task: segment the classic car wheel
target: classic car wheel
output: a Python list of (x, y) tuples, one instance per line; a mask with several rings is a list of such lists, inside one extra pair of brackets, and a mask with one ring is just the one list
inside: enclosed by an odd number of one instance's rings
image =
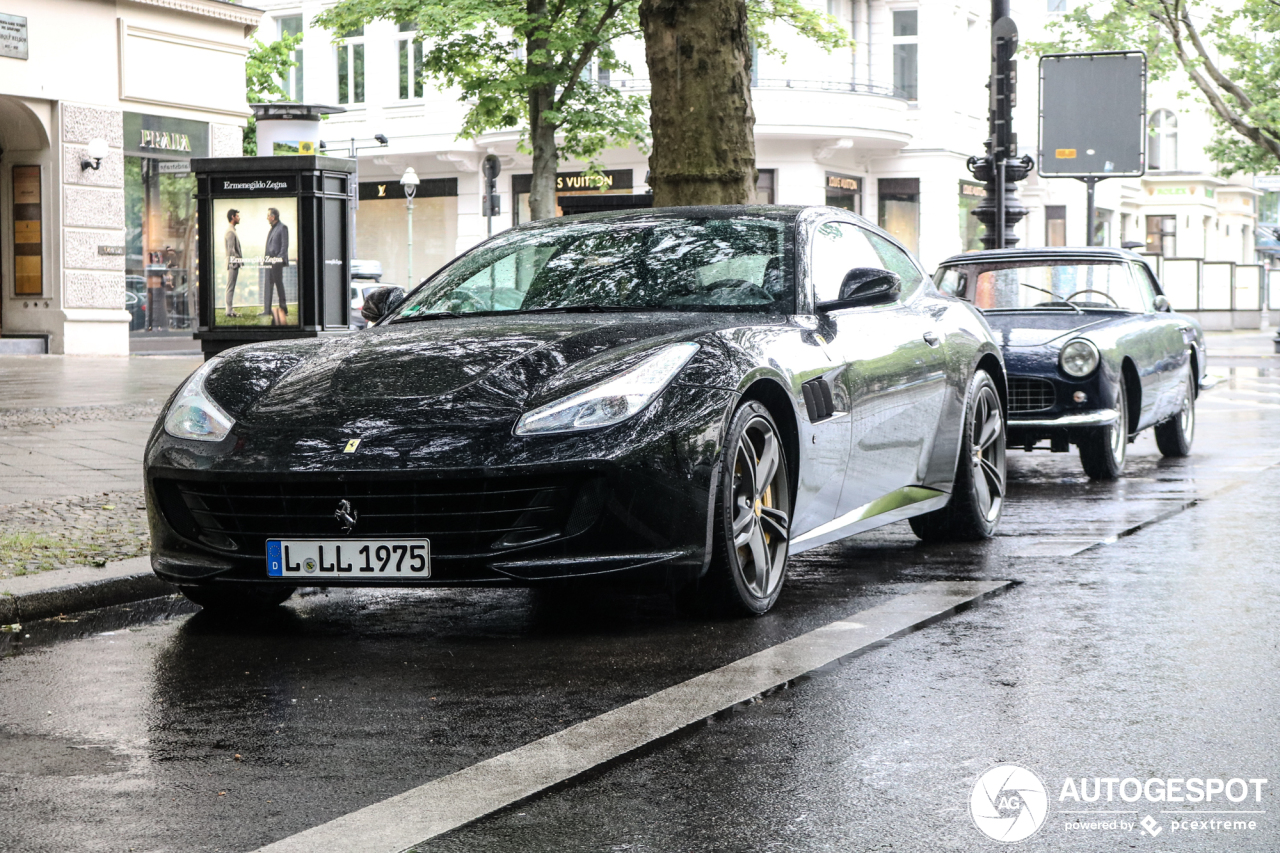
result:
[(1123, 470), (1127, 453), (1128, 435), (1128, 420), (1126, 388), (1122, 377), (1116, 389), (1118, 418), (1112, 425), (1091, 430), (1077, 443), (1082, 465), (1088, 477), (1099, 480), (1113, 480), (1119, 477)]
[(1006, 432), (1003, 414), (994, 382), (985, 370), (977, 370), (970, 382), (964, 429), (951, 496), (946, 507), (909, 519), (913, 531), (924, 541), (972, 541), (992, 537), (1001, 513), (1006, 487)]
[(225, 587), (209, 586), (181, 586), (178, 590), (189, 600), (214, 614), (227, 616), (260, 613), (275, 608), (292, 596), (295, 591), (293, 587), (284, 587), (273, 584), (245, 584)]
[(768, 410), (758, 402), (747, 401), (735, 412), (725, 445), (716, 508), (713, 560), (707, 576), (707, 604), (722, 612), (755, 615), (766, 613), (775, 604), (785, 579), (792, 508), (789, 473), (783, 440)]
[(1194, 376), (1190, 376), (1185, 386), (1180, 412), (1175, 416), (1155, 426), (1155, 434), (1157, 445), (1163, 456), (1170, 457), (1184, 457), (1189, 455), (1194, 437), (1195, 425), (1195, 393), (1193, 384), (1196, 380)]

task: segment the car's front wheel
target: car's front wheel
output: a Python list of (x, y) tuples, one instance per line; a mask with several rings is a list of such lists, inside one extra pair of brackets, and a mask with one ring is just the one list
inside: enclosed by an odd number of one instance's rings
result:
[(1184, 457), (1189, 455), (1194, 437), (1195, 425), (1195, 376), (1189, 376), (1184, 388), (1184, 393), (1179, 414), (1155, 426), (1155, 435), (1158, 448), (1164, 457)]
[(963, 429), (951, 496), (946, 507), (909, 519), (913, 532), (924, 541), (973, 541), (988, 538), (993, 535), (1001, 513), (1006, 489), (1006, 431), (1003, 413), (994, 381), (985, 370), (976, 370), (970, 382)]
[(764, 614), (774, 605), (781, 591), (786, 573), (789, 545), (789, 531), (793, 505), (785, 446), (780, 431), (766, 407), (755, 401), (747, 401), (737, 409), (730, 424), (722, 455), (713, 531), (713, 559), (699, 596), (715, 611), (751, 615)]
[(1111, 425), (1090, 430), (1077, 444), (1082, 465), (1088, 477), (1097, 480), (1115, 480), (1121, 475), (1126, 461), (1129, 430), (1126, 389), (1123, 378), (1118, 382), (1116, 394), (1118, 418)]
[(245, 583), (241, 584), (182, 586), (178, 589), (185, 597), (205, 610), (218, 615), (247, 615), (266, 612), (277, 607), (293, 595), (295, 588), (271, 584)]

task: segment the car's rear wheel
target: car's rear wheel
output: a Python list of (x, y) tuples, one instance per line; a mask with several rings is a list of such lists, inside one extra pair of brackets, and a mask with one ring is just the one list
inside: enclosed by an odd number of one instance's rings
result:
[(286, 601), (294, 594), (294, 588), (272, 584), (239, 584), (211, 585), (200, 586), (183, 586), (178, 588), (185, 597), (205, 610), (220, 615), (246, 615), (270, 611)]
[(1195, 376), (1189, 376), (1184, 388), (1184, 393), (1179, 414), (1155, 426), (1155, 435), (1158, 448), (1164, 457), (1184, 457), (1190, 454), (1195, 428)]
[(977, 370), (970, 382), (961, 443), (951, 497), (946, 507), (909, 519), (913, 531), (924, 541), (973, 541), (988, 538), (993, 535), (1001, 514), (1006, 487), (1006, 431), (1003, 413), (994, 381), (985, 370)]
[(1092, 429), (1082, 437), (1078, 444), (1081, 462), (1087, 476), (1096, 480), (1115, 480), (1121, 475), (1126, 461), (1129, 431), (1126, 388), (1122, 377), (1118, 383), (1116, 397), (1117, 420), (1109, 426)]
[(758, 615), (767, 612), (777, 600), (786, 576), (792, 503), (788, 465), (783, 439), (769, 411), (757, 401), (747, 401), (738, 408), (731, 421), (724, 447), (715, 509), (712, 562), (698, 597), (715, 612)]

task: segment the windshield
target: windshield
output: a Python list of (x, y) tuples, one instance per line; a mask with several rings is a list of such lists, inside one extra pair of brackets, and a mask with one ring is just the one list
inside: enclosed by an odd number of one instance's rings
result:
[(512, 231), (467, 254), (414, 292), (396, 312), (392, 323), (439, 315), (558, 310), (791, 311), (793, 304), (786, 222), (762, 216), (740, 216), (727, 218), (660, 218), (573, 222), (546, 228)]
[(969, 296), (977, 307), (984, 310), (1022, 310), (1036, 308), (1075, 310), (1081, 308), (1123, 310), (1140, 312), (1148, 310), (1145, 292), (1133, 278), (1129, 264), (1121, 262), (1075, 262), (1055, 264), (1034, 264), (996, 268), (975, 265), (970, 270), (952, 268), (940, 276), (939, 288), (946, 292), (948, 285), (963, 292), (965, 285), (961, 283), (965, 277), (974, 283), (969, 286)]

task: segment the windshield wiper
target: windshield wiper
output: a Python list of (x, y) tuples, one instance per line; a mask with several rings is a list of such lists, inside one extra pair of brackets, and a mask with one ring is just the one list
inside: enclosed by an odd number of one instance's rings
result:
[(1022, 286), (1030, 288), (1046, 294), (1054, 298), (1050, 302), (1041, 304), (1054, 305), (1064, 305), (1072, 308), (1078, 314), (1084, 313), (1079, 307), (1069, 301), (1062, 300), (1058, 299), (1052, 291), (1032, 285), (1026, 282), (1019, 281), (1018, 283)]
[(541, 313), (606, 313), (629, 312), (656, 310), (655, 308), (646, 306), (613, 306), (585, 304), (583, 305), (557, 306), (539, 308), (523, 309), (504, 313), (520, 314)]
[(448, 318), (458, 318), (464, 315), (455, 312), (447, 311), (421, 313), (403, 317), (398, 317), (390, 321), (390, 324), (394, 324), (424, 320)]

